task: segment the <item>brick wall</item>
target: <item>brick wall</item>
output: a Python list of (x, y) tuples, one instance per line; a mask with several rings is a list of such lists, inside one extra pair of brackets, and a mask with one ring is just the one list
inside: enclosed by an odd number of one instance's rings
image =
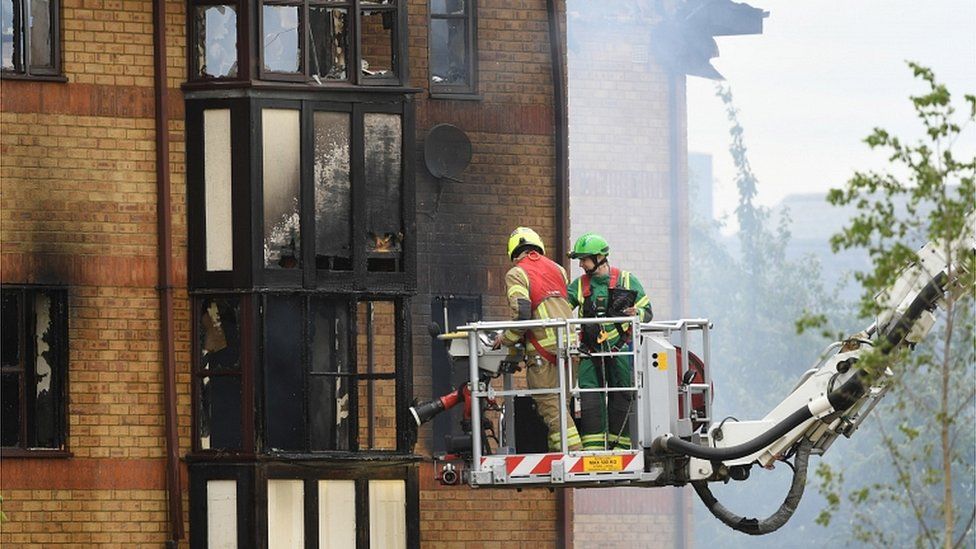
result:
[[(636, 10), (606, 18), (603, 6), (579, 1), (572, 3), (568, 17), (568, 41), (571, 235), (574, 239), (587, 232), (596, 232), (608, 239), (612, 250), (609, 263), (637, 274), (651, 300), (657, 319), (670, 319), (679, 315), (672, 305), (672, 293), (687, 294), (687, 247), (680, 227), (687, 227), (687, 219), (678, 219), (679, 233), (672, 232), (673, 205), (686, 199), (671, 192), (671, 133), (676, 131), (678, 180), (683, 189), (685, 184), (686, 131), (683, 126), (672, 128), (669, 107), (669, 78), (651, 55), (651, 35), (655, 19)], [(675, 547), (687, 542), (687, 527), (680, 525), (691, 516), (686, 506), (688, 491), (613, 488), (574, 491), (573, 536), (577, 547)], [(683, 78), (678, 78), (674, 91), (679, 121), (685, 120)], [(674, 280), (672, 246), (681, 250), (679, 280)], [(572, 277), (583, 274), (574, 264)]]
[[(479, 101), (432, 100), (425, 91), (417, 95), (418, 191), (418, 294), (414, 300), (414, 383), (416, 397), (430, 398), (430, 338), (426, 333), (433, 295), (482, 295), (484, 319), (510, 319), (505, 296), (504, 275), (511, 265), (505, 254), (509, 232), (520, 224), (535, 228), (549, 247), (555, 249), (555, 160), (549, 42), (545, 0), (505, 0), (478, 3)], [(559, 495), (545, 490), (475, 490), (465, 487), (442, 487), (434, 484), (432, 467), (426, 462), (421, 468), (421, 538), (423, 547), (555, 547), (560, 534), (556, 511)], [(428, 129), (439, 123), (451, 123), (463, 130), (472, 141), (472, 164), (454, 181), (435, 181), (423, 166), (423, 141)], [(428, 89), (426, 0), (410, 1), (411, 85)], [(430, 428), (424, 425), (416, 453), (430, 455)]]
[[(672, 197), (670, 187), (671, 163), (668, 77), (651, 56), (650, 38), (653, 19), (607, 21), (579, 1), (569, 16), (569, 28), (570, 174), (571, 233), (574, 239), (586, 232), (598, 232), (608, 239), (612, 248), (611, 263), (636, 273), (653, 303), (656, 318), (672, 318), (672, 292), (676, 283), (685, 289), (685, 281), (672, 281), (671, 237), (682, 238), (671, 234), (672, 205), (680, 196)], [(686, 128), (673, 128), (678, 134), (678, 180), (685, 184)], [(679, 78), (676, 90), (680, 120), (685, 120), (683, 80)], [(685, 274), (688, 260), (682, 259)], [(575, 266), (574, 277), (582, 273)]]
[[(70, 459), (4, 459), (0, 490), (7, 520), (0, 531), (0, 544), (13, 546), (98, 545), (160, 545), (167, 537), (163, 413), (163, 378), (160, 352), (156, 252), (156, 193), (151, 1), (63, 0), (63, 68), (68, 83), (4, 81), (0, 110), (0, 236), (0, 278), (5, 283), (59, 284), (68, 286), (69, 325), (68, 422)], [(185, 219), (182, 99), (177, 88), (184, 78), (184, 2), (172, 0), (167, 3), (168, 63), (172, 119), (170, 124), (175, 286), (185, 288)], [(189, 448), (189, 320), (186, 290), (175, 291), (176, 353), (181, 450)]]

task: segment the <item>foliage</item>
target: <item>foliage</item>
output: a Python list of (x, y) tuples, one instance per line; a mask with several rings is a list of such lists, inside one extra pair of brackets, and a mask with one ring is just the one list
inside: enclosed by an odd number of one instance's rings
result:
[(830, 241), (834, 250), (856, 248), (868, 251), (873, 268), (856, 275), (864, 290), (859, 313), (871, 318), (880, 311), (873, 297), (896, 280), (905, 265), (917, 259), (916, 248), (927, 240), (943, 244), (950, 252), (946, 262), (960, 261), (970, 274), (961, 283), (970, 295), (946, 294), (938, 323), (930, 336), (910, 354), (906, 352), (893, 361), (872, 357), (876, 369), (890, 365), (895, 376), (888, 397), (861, 430), (877, 429), (879, 444), (869, 456), (872, 473), (853, 477), (851, 473), (862, 469), (844, 467), (843, 473), (822, 462), (816, 470), (827, 504), (817, 521), (826, 526), (842, 517), (847, 520), (853, 542), (874, 546), (961, 547), (976, 544), (973, 529), (976, 512), (974, 482), (976, 398), (976, 354), (974, 350), (973, 255), (962, 243), (971, 230), (976, 174), (976, 157), (959, 159), (952, 150), (960, 135), (976, 121), (976, 96), (965, 95), (969, 112), (963, 123), (957, 122), (951, 95), (928, 68), (909, 63), (916, 77), (926, 83), (927, 92), (910, 98), (926, 133), (923, 140), (911, 145), (879, 128), (864, 140), (873, 149), (888, 150), (892, 173), (856, 172), (844, 188), (831, 190), (827, 200), (836, 206), (856, 205), (857, 215)]

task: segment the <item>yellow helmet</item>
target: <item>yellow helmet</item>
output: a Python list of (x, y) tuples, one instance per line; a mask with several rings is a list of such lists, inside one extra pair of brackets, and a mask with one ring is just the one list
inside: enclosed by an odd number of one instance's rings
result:
[(524, 227), (518, 227), (510, 235), (507, 248), (510, 259), (514, 257), (517, 251), (521, 252), (520, 248), (527, 245), (534, 246), (538, 248), (542, 254), (545, 254), (545, 248), (541, 238), (535, 231), (530, 228)]

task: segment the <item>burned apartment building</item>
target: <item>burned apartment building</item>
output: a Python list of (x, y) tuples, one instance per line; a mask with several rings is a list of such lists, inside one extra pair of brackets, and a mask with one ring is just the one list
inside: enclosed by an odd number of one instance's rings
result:
[[(555, 255), (563, 258), (570, 234), (565, 2), (539, 0), (0, 0), (2, 71), (0, 102), (0, 276), (2, 280), (2, 511), (1, 544), (12, 546), (372, 547), (567, 546), (586, 528), (586, 510), (570, 492), (482, 490), (436, 484), (429, 458), (452, 427), (447, 416), (415, 436), (405, 409), (412, 398), (434, 396), (451, 388), (450, 370), (428, 331), (434, 321), (442, 331), (474, 318), (507, 318), (504, 294), (505, 240), (518, 224), (537, 228)], [(680, 147), (653, 158), (685, 153), (664, 119), (646, 146)], [(653, 104), (684, 103), (679, 87), (651, 87)], [(682, 523), (687, 509), (659, 504), (659, 523)], [(654, 541), (668, 547), (682, 539), (673, 528)], [(670, 233), (650, 245), (671, 251)], [(654, 223), (667, 225), (668, 208), (660, 208)]]

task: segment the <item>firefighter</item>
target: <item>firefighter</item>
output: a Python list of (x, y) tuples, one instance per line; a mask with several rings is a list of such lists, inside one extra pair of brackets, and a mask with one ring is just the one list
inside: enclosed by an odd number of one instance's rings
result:
[[(571, 306), (579, 309), (579, 317), (604, 317), (639, 316), (642, 323), (650, 321), (653, 315), (650, 301), (637, 277), (630, 272), (611, 267), (607, 260), (610, 253), (610, 246), (604, 238), (594, 233), (586, 233), (578, 239), (569, 255), (573, 259), (577, 259), (584, 274), (572, 282), (568, 288), (568, 299)], [(633, 395), (628, 392), (591, 392), (580, 395), (581, 416), (578, 420), (584, 450), (607, 449), (631, 449), (631, 442), (627, 418), (633, 406)], [(600, 356), (581, 359), (578, 372), (578, 383), (581, 388), (620, 387), (633, 385), (632, 358), (628, 356)], [(592, 352), (630, 351), (632, 338), (627, 324), (601, 324), (583, 325), (581, 346)]]
[[(507, 248), (508, 256), (515, 265), (506, 273), (507, 298), (515, 320), (524, 320), (558, 318), (563, 319), (572, 317), (572, 308), (567, 300), (567, 275), (565, 269), (545, 256), (545, 247), (539, 235), (530, 228), (518, 227), (510, 235)], [(496, 339), (495, 346), (513, 346), (524, 341), (527, 357), (526, 381), (529, 389), (554, 388), (559, 387), (559, 375), (556, 356), (557, 348), (556, 329), (550, 328), (530, 330), (507, 330)], [(561, 442), (559, 400), (557, 395), (534, 395), (538, 411), (548, 429), (548, 448), (554, 451), (561, 450)], [(581, 441), (571, 415), (567, 414), (567, 448), (573, 451), (581, 449)]]

